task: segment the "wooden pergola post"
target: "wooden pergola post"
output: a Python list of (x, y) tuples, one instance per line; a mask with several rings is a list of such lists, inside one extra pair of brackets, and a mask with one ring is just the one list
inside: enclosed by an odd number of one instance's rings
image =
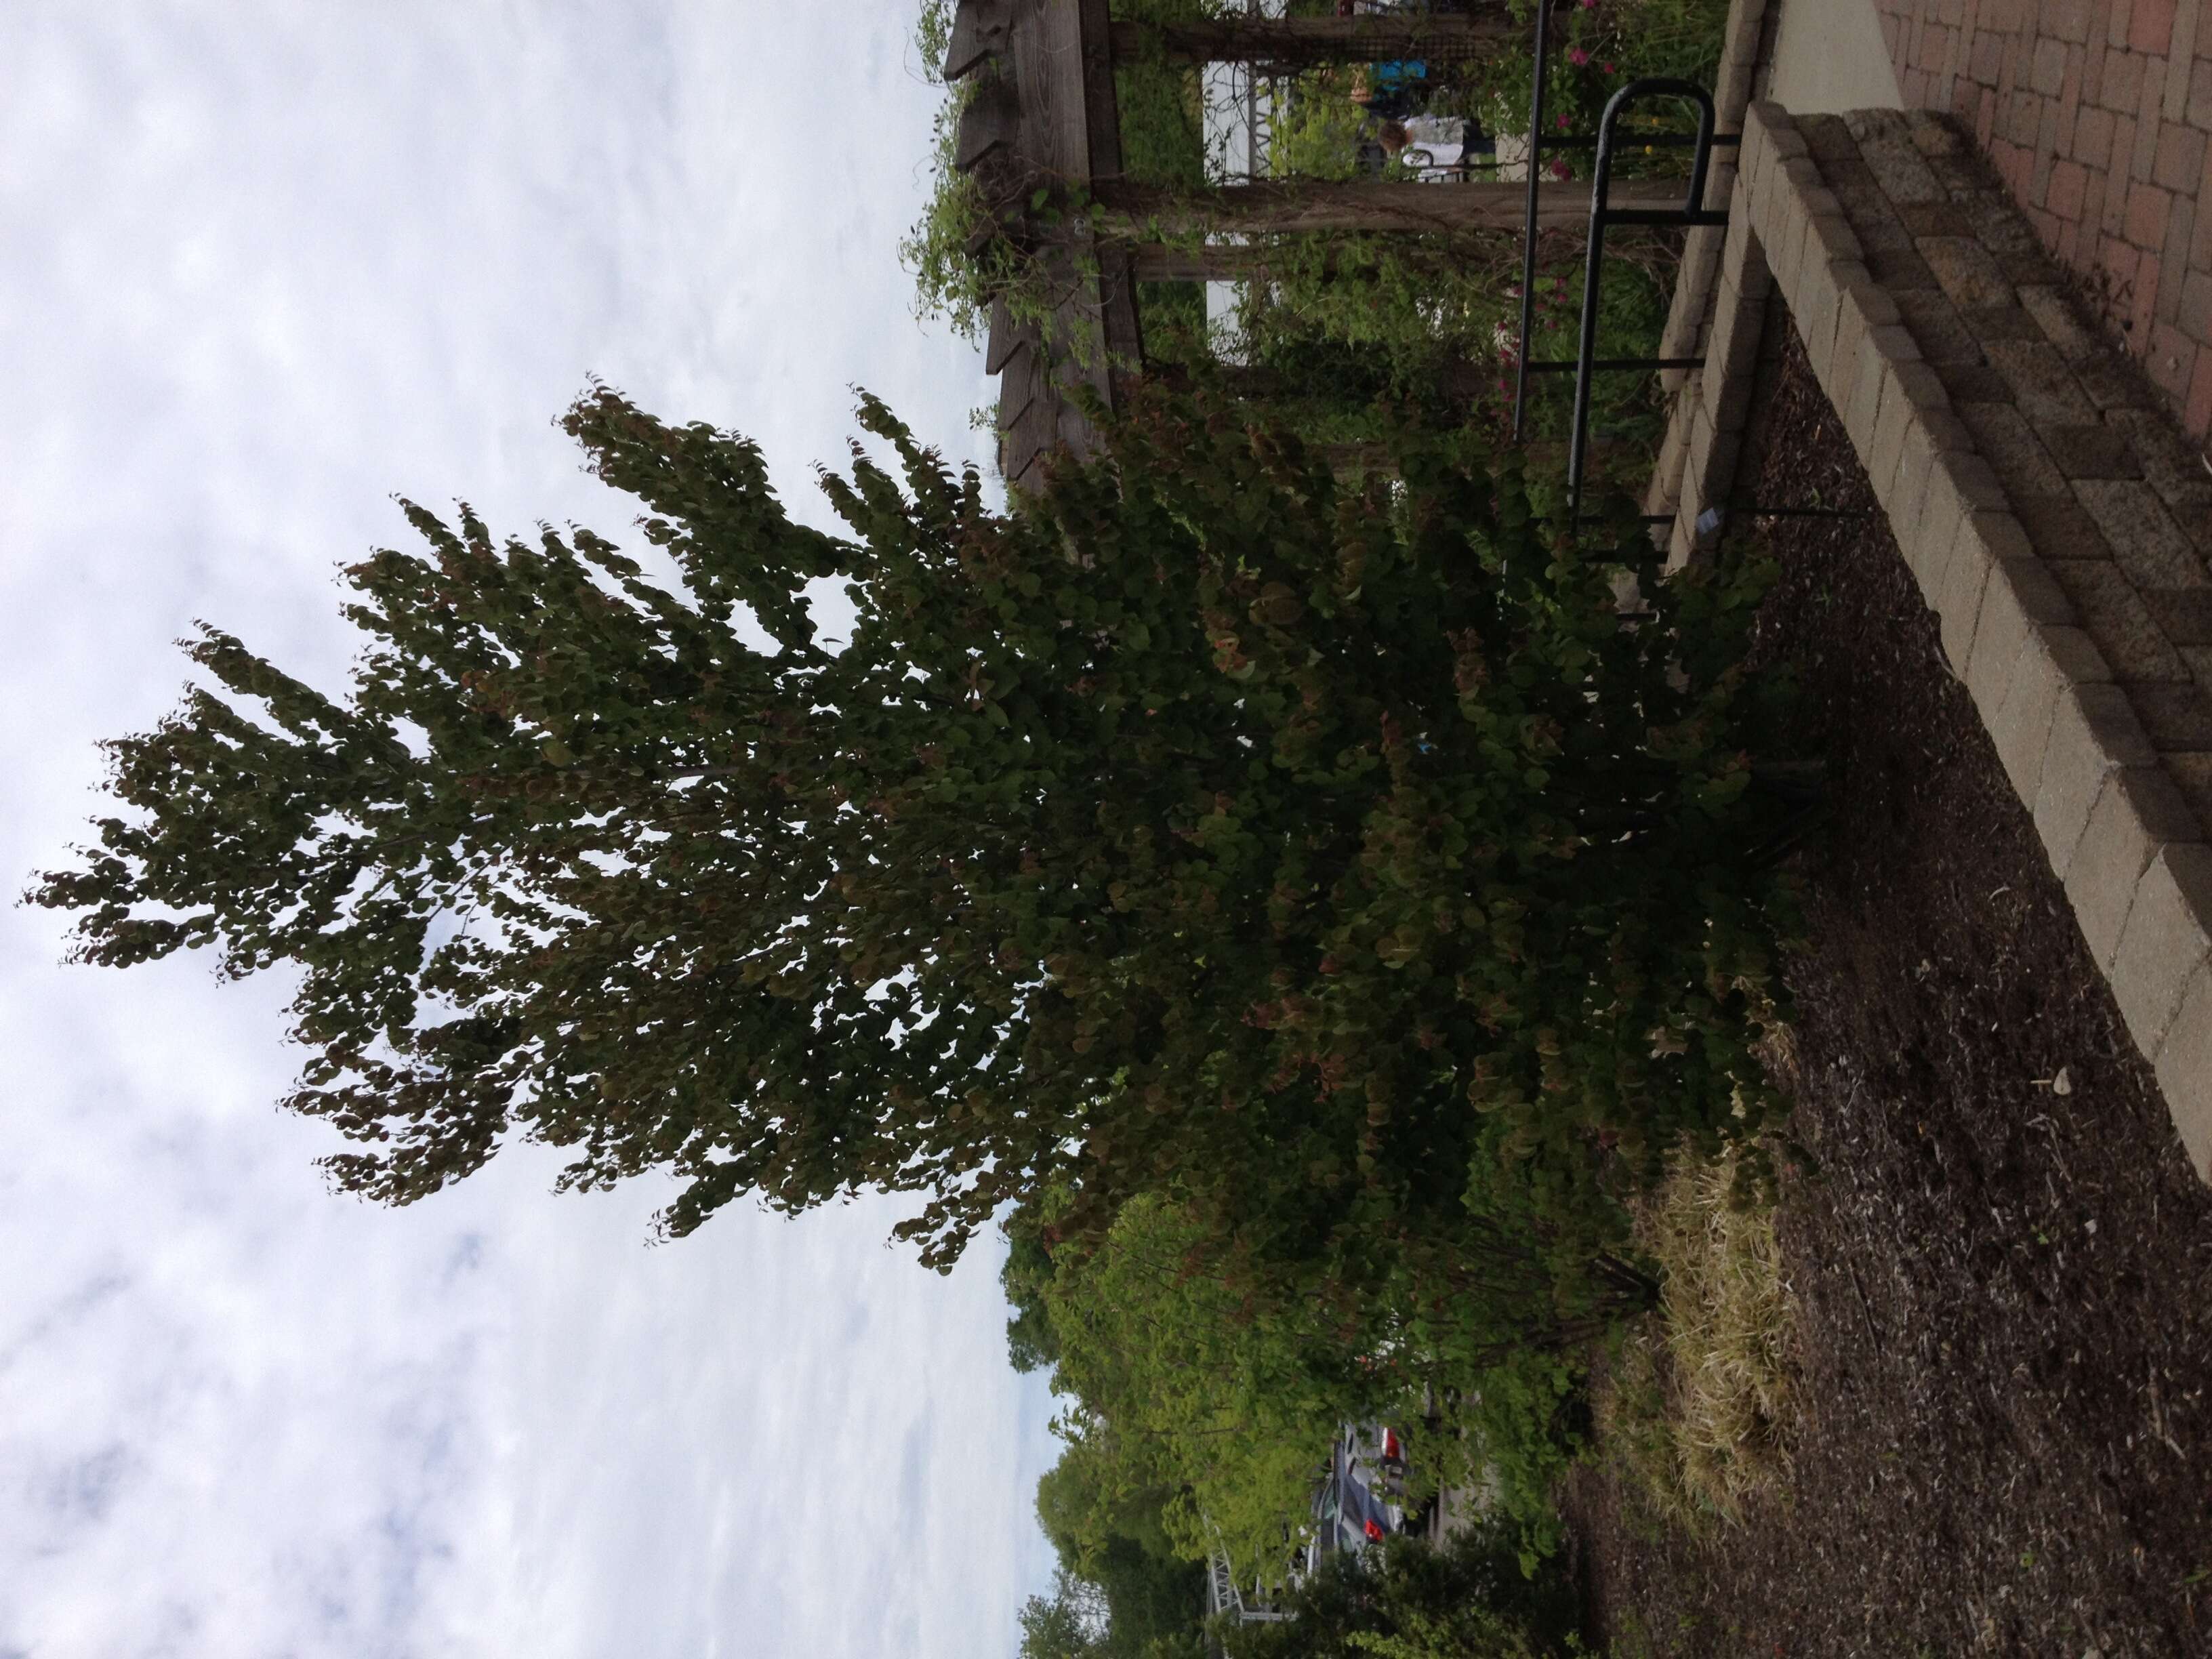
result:
[[(1354, 233), (1449, 235), (1472, 231), (1519, 234), (1527, 228), (1528, 185), (1496, 179), (1440, 185), (1408, 179), (1271, 180), (1195, 188), (1143, 184), (1124, 177), (1115, 78), (1115, 59), (1125, 64), (1240, 63), (1291, 70), (1330, 64), (1418, 60), (1443, 64), (1516, 51), (1524, 40), (1504, 0), (1482, 0), (1473, 15), (1268, 19), (1247, 15), (1147, 24), (1111, 18), (1108, 0), (958, 0), (943, 70), (948, 81), (987, 76), (971, 88), (955, 142), (953, 165), (975, 179), (988, 211), (981, 238), (1008, 240), (1042, 279), (1049, 316), (1017, 315), (1008, 304), (994, 304), (985, 365), (1000, 380), (1000, 461), (1009, 486), (1021, 489), (1041, 456), (1060, 450), (1086, 455), (1098, 441), (1085, 387), (1114, 407), (1129, 375), (1143, 373), (1144, 349), (1135, 301), (1139, 281), (1264, 280), (1285, 255), (1276, 239)], [(1589, 185), (1544, 181), (1537, 187), (1534, 228), (1583, 228), (1590, 216)], [(1680, 204), (1680, 185), (1634, 179), (1616, 185), (1611, 199), (1624, 208)], [(1270, 383), (1257, 374), (1237, 386), (1244, 395), (1268, 398)]]
[[(1097, 227), (1105, 236), (1126, 242), (1158, 245), (1219, 233), (1255, 235), (1351, 233), (1457, 233), (1477, 230), (1521, 231), (1526, 225), (1526, 183), (1488, 180), (1441, 185), (1389, 179), (1264, 180), (1202, 188), (1139, 183), (1121, 177), (1093, 179), (1091, 197), (1103, 211)], [(1537, 228), (1579, 228), (1588, 223), (1592, 193), (1588, 183), (1570, 181), (1539, 185)], [(1608, 200), (1618, 208), (1679, 205), (1683, 185), (1670, 180), (1627, 180), (1613, 185)]]
[[(1146, 370), (1179, 390), (1203, 382), (1242, 402), (1294, 406), (1310, 392), (1308, 386), (1275, 365), (1213, 362), (1199, 373), (1176, 362), (1155, 364)], [(1481, 397), (1486, 385), (1497, 376), (1496, 367), (1455, 356), (1441, 361), (1431, 385), (1446, 402), (1468, 405)]]
[(1242, 280), (1265, 274), (1270, 267), (1267, 246), (1246, 243), (1206, 242), (1191, 245), (1140, 241), (1129, 247), (1132, 278), (1140, 282), (1196, 282)]
[(1230, 16), (1172, 21), (1113, 21), (1109, 33), (1111, 52), (1118, 63), (1164, 62), (1189, 64), (1245, 61), (1294, 70), (1332, 64), (1401, 60), (1450, 61), (1491, 56), (1504, 44), (1525, 40), (1528, 27), (1512, 21), (1502, 0), (1490, 0), (1481, 12), (1467, 15), (1407, 14), (1396, 16), (1264, 18), (1255, 16)]

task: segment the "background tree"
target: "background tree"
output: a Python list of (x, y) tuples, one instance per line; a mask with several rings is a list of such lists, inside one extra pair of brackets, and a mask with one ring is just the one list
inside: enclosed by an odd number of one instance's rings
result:
[[(1082, 1631), (1101, 1659), (1194, 1649), (1205, 1617), (1204, 1567), (1177, 1555), (1166, 1547), (1156, 1510), (1148, 1517), (1136, 1512), (1136, 1504), (1116, 1504), (1104, 1531), (1091, 1531), (1079, 1541), (1062, 1529), (1065, 1521), (1054, 1501), (1066, 1492), (1048, 1479), (1040, 1484), (1038, 1510), (1060, 1561), (1053, 1601), (1060, 1609), (1050, 1628)], [(1139, 1536), (1118, 1528), (1133, 1519)]]
[(1042, 1528), (1070, 1566), (1095, 1579), (1100, 1556), (1117, 1540), (1151, 1557), (1188, 1565), (1174, 1548), (1163, 1514), (1178, 1493), (1176, 1486), (1128, 1479), (1128, 1472), (1116, 1464), (1109, 1449), (1095, 1442), (1073, 1441), (1065, 1445), (1061, 1457), (1039, 1480), (1036, 1506)]
[(1030, 1598), (1019, 1614), (1021, 1659), (1200, 1659), (1206, 1652), (1198, 1570), (1181, 1563), (1172, 1610), (1154, 1611), (1132, 1603), (1110, 1583), (1093, 1583), (1064, 1567), (1057, 1571), (1051, 1596)]
[(1000, 1273), (1001, 1286), (1012, 1313), (1006, 1328), (1009, 1361), (1018, 1374), (1049, 1370), (1059, 1358), (1059, 1342), (1046, 1302), (1046, 1293), (1053, 1276), (1053, 1261), (1041, 1237), (1033, 1206), (1011, 1211), (1003, 1225), (1009, 1249)]
[(1581, 1601), (1575, 1586), (1556, 1561), (1533, 1576), (1522, 1571), (1510, 1529), (1480, 1522), (1438, 1547), (1413, 1538), (1393, 1538), (1377, 1549), (1328, 1556), (1318, 1571), (1293, 1588), (1284, 1600), (1291, 1618), (1279, 1623), (1228, 1626), (1219, 1633), (1229, 1659), (1532, 1659), (1582, 1652), (1577, 1634)]
[(1103, 1235), (1090, 1245), (1063, 1244), (1046, 1297), (1060, 1348), (1053, 1385), (1070, 1403), (1055, 1424), (1067, 1444), (1060, 1465), (1040, 1484), (1039, 1505), (1051, 1532), (1054, 1510), (1066, 1513), (1079, 1535), (1088, 1516), (1062, 1493), (1081, 1492), (1089, 1516), (1143, 1515), (1160, 1535), (1158, 1548), (1199, 1561), (1214, 1548), (1226, 1549), (1242, 1573), (1282, 1562), (1285, 1526), (1301, 1523), (1335, 1422), (1358, 1409), (1354, 1398), (1309, 1362), (1304, 1345), (1316, 1334), (1273, 1301), (1267, 1288), (1178, 1208), (1152, 1194), (1128, 1201)]

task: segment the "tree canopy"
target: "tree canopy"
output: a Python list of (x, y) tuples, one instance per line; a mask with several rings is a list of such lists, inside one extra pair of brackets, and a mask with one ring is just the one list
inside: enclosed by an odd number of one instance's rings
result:
[[(77, 913), (76, 953), (118, 966), (204, 946), (233, 976), (289, 962), (302, 971), (294, 1029), (308, 1057), (289, 1103), (357, 1143), (327, 1161), (342, 1188), (405, 1202), (470, 1173), (517, 1134), (568, 1149), (565, 1185), (592, 1188), (662, 1167), (683, 1182), (664, 1224), (681, 1235), (744, 1193), (793, 1210), (872, 1187), (928, 1196), (903, 1232), (941, 1266), (1006, 1202), (1058, 1188), (1063, 1229), (1096, 1228), (1139, 1191), (1195, 1204), (1263, 1258), (1338, 1257), (1346, 1274), (1498, 1215), (1550, 1214), (1688, 1134), (1757, 1123), (1767, 1097), (1747, 1052), (1762, 1016), (1772, 878), (1749, 858), (1775, 822), (1753, 779), (1766, 705), (1739, 666), (1749, 589), (1674, 580), (1637, 626), (1622, 627), (1613, 586), (1623, 568), (1656, 575), (1633, 526), (1576, 538), (1538, 509), (1518, 460), (1455, 435), (1405, 440), (1394, 477), (1346, 483), (1292, 441), (1188, 398), (1146, 398), (1092, 465), (1062, 464), (1022, 510), (1000, 514), (872, 400), (860, 419), (896, 456), (822, 479), (849, 538), (794, 523), (749, 441), (701, 424), (666, 424), (594, 386), (564, 417), (598, 476), (642, 503), (641, 536), (673, 562), (675, 592), (587, 529), (501, 543), (465, 507), (452, 522), (405, 504), (421, 544), (352, 566), (347, 612), (368, 641), (342, 699), (316, 690), (214, 627), (188, 644), (204, 680), (158, 728), (110, 744), (115, 811), (74, 867), (47, 874), (29, 896)], [(824, 579), (845, 583), (858, 619), (842, 647), (817, 638), (806, 593)], [(1546, 1222), (1566, 1260), (1590, 1240)]]

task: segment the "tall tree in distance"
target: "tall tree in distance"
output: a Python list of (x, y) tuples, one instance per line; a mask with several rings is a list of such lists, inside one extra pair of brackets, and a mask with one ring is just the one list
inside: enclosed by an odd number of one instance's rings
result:
[[(1139, 1191), (1197, 1205), (1262, 1260), (1334, 1257), (1348, 1285), (1411, 1238), (1444, 1249), (1471, 1216), (1549, 1212), (1601, 1190), (1601, 1161), (1646, 1170), (1676, 1137), (1758, 1123), (1767, 1096), (1754, 1062), (1773, 878), (1750, 860), (1775, 823), (1752, 779), (1765, 706), (1739, 670), (1748, 588), (1675, 582), (1638, 628), (1620, 627), (1612, 585), (1622, 564), (1656, 575), (1634, 526), (1581, 543), (1539, 514), (1516, 456), (1487, 456), (1462, 436), (1406, 439), (1394, 478), (1342, 483), (1321, 459), (1218, 406), (1161, 396), (1117, 423), (1098, 462), (1060, 466), (1036, 501), (1002, 515), (871, 400), (860, 421), (896, 453), (896, 476), (862, 455), (823, 483), (851, 538), (793, 523), (750, 442), (702, 425), (666, 425), (596, 386), (564, 417), (599, 477), (642, 502), (641, 534), (680, 574), (673, 593), (588, 530), (501, 543), (465, 507), (451, 524), (410, 504), (419, 548), (380, 551), (349, 570), (349, 616), (368, 640), (343, 699), (325, 696), (213, 628), (188, 647), (208, 682), (155, 730), (110, 744), (115, 811), (74, 867), (47, 874), (29, 896), (77, 913), (76, 954), (119, 966), (205, 946), (233, 976), (290, 962), (304, 974), (292, 1017), (307, 1060), (289, 1102), (356, 1143), (327, 1161), (341, 1188), (404, 1202), (467, 1175), (517, 1135), (567, 1149), (571, 1188), (666, 1169), (682, 1183), (663, 1223), (680, 1235), (742, 1194), (791, 1211), (872, 1188), (928, 1197), (902, 1232), (941, 1267), (1006, 1202), (1058, 1188), (1062, 1230), (1096, 1230)], [(805, 595), (824, 579), (846, 583), (858, 619), (839, 649), (817, 639)], [(1553, 1227), (1565, 1257), (1589, 1258), (1589, 1237)]]

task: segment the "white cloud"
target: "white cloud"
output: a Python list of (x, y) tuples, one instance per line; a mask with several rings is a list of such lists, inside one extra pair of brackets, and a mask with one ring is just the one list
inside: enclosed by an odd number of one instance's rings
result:
[[(18, 908), (0, 920), (0, 1649), (38, 1655), (960, 1653), (1009, 1650), (1013, 1608), (1045, 1564), (1028, 1508), (1048, 1403), (1005, 1369), (989, 1260), (940, 1280), (881, 1244), (896, 1208), (868, 1202), (787, 1223), (748, 1210), (659, 1251), (642, 1248), (655, 1190), (553, 1199), (546, 1155), (514, 1152), (464, 1188), (396, 1214), (327, 1196), (311, 1167), (325, 1133), (270, 1109), (289, 1076), (278, 983), (219, 988), (192, 962), (118, 975), (61, 968), (54, 918)], [(866, 383), (956, 455), (985, 386), (974, 353), (914, 326), (892, 245), (915, 213), (932, 94), (903, 71), (908, 1), (604, 0), (599, 4), (23, 2), (0, 13), (0, 872), (50, 865), (96, 804), (94, 740), (158, 720), (182, 678), (171, 641), (202, 615), (331, 684), (351, 646), (337, 618), (332, 566), (404, 532), (386, 493), (472, 501), (499, 529), (574, 517), (620, 532), (628, 510), (583, 475), (550, 420), (594, 371), (662, 412), (732, 425), (761, 439), (795, 510), (824, 522), (807, 469), (841, 458), (853, 383)]]

